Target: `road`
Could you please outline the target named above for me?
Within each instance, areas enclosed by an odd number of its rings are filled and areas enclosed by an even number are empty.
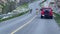
[[[16,34],[59,34],[59,28],[58,28],[56,23],[54,19],[50,20],[52,19],[40,19],[36,17],[31,23],[20,30],[15,33]]]
[[[35,11],[36,8],[40,9],[39,2],[40,4],[40,1],[36,1],[38,2],[35,2],[29,5],[29,7],[33,9],[33,11],[30,15],[30,13],[28,13],[19,17],[17,17],[13,19],[8,20],[0,23],[0,34],[60,34],[60,33],[59,29],[60,31],[59,27],[54,19],[40,19],[40,14],[36,15],[36,9]]]

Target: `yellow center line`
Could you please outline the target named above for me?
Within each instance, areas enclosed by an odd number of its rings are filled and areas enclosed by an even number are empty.
[[[24,27],[26,26],[35,19],[37,15],[35,16],[30,20],[26,23],[15,30],[10,34],[13,34],[20,30]]]

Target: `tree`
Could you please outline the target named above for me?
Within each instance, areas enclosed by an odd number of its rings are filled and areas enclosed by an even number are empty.
[[[17,3],[13,1],[9,2],[11,1],[7,0],[7,3],[2,2],[1,4],[0,2],[0,4],[2,7],[2,14],[6,14],[6,13],[10,12],[16,8],[15,4]]]

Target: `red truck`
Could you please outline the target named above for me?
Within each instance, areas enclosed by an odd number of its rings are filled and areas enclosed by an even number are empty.
[[[52,8],[42,8],[40,9],[41,11],[41,18],[48,18],[53,19],[53,12]]]

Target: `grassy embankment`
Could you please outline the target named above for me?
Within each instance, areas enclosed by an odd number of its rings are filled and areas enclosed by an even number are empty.
[[[60,26],[60,15],[56,13],[54,13],[55,17],[54,19],[55,19],[59,26]]]
[[[1,22],[14,18],[18,17],[27,13],[28,13],[29,10],[26,11],[21,13],[11,17],[3,19],[0,19],[0,23]],[[18,6],[20,7],[15,9],[18,9],[24,7],[25,7],[29,6],[26,4],[22,4],[24,5]]]

